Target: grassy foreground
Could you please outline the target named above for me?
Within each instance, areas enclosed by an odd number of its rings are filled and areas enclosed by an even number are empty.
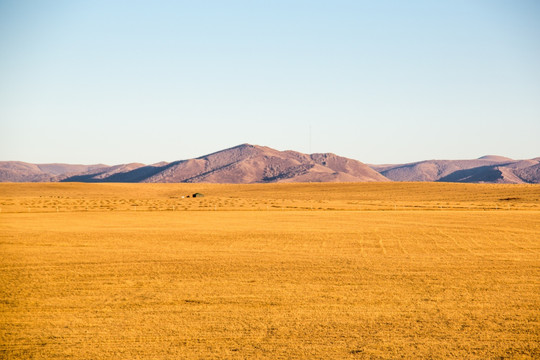
[[[0,184],[0,359],[253,359],[402,359],[425,358],[486,359],[540,359],[540,186],[536,185],[392,184],[289,184],[267,185],[126,184]],[[204,198],[181,198],[196,191],[206,194]]]

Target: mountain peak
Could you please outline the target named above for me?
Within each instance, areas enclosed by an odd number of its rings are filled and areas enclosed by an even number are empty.
[[[244,143],[224,150],[181,162],[175,166],[174,173],[165,180],[160,176],[146,179],[147,182],[200,182],[223,183],[254,183],[277,182],[315,182],[338,181],[387,181],[386,178],[362,163],[356,160],[340,158],[332,154],[320,156],[326,158],[330,155],[331,161],[327,162],[295,151],[279,151],[268,147]],[[341,159],[336,161],[333,157]]]
[[[484,155],[486,156],[479,157],[478,160],[483,160],[499,162],[512,161],[514,160],[506,157],[495,155]]]
[[[362,162],[330,153],[320,153],[306,154],[292,150],[282,151],[263,146],[244,143],[233,147],[192,159],[146,165],[138,163],[123,164],[111,166],[103,165],[35,164],[12,161],[0,162],[0,182],[121,182],[180,183],[184,182],[229,183],[309,182],[357,182],[380,181],[432,181],[455,182],[512,183],[540,183],[540,158],[528,160],[513,160],[502,156],[488,155],[472,160],[429,160],[406,164],[368,166]]]
[[[17,171],[31,173],[33,177],[29,178],[23,175],[16,177],[9,175],[10,167],[0,165],[0,182],[2,178],[2,172],[7,172],[4,178],[19,181],[121,182],[147,182],[154,183],[159,182],[176,183],[185,182],[234,183],[302,182],[344,182],[389,181],[384,176],[359,161],[342,157],[332,154],[315,154],[309,155],[293,151],[280,151],[267,147],[245,143],[193,159],[177,161],[169,163],[160,163],[148,166],[140,164],[128,164],[92,169],[84,168],[84,172],[65,174],[51,175],[30,164],[25,167],[19,167]]]

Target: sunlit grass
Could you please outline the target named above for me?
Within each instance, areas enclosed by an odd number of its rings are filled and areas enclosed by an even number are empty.
[[[261,358],[274,359],[343,359],[450,358],[463,359],[538,358],[540,354],[540,231],[539,186],[432,184],[285,184],[281,185],[133,184],[0,184],[0,357],[22,359],[80,358],[211,359]],[[195,192],[205,193],[205,198],[182,198]]]

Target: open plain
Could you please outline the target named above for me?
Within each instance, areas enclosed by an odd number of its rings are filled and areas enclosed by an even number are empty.
[[[266,184],[256,185],[166,184],[98,184],[50,183],[46,184],[0,184],[0,357],[8,359],[327,359],[540,359],[540,186],[424,183]],[[196,192],[206,195],[200,198],[186,197]]]

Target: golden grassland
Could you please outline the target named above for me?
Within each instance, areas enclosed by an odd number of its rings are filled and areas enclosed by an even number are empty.
[[[419,183],[220,185],[198,184],[65,184],[0,184],[0,358],[12,359],[391,359],[439,358],[472,359],[540,359],[540,185],[483,185]],[[204,198],[184,198],[195,191],[205,193]]]

